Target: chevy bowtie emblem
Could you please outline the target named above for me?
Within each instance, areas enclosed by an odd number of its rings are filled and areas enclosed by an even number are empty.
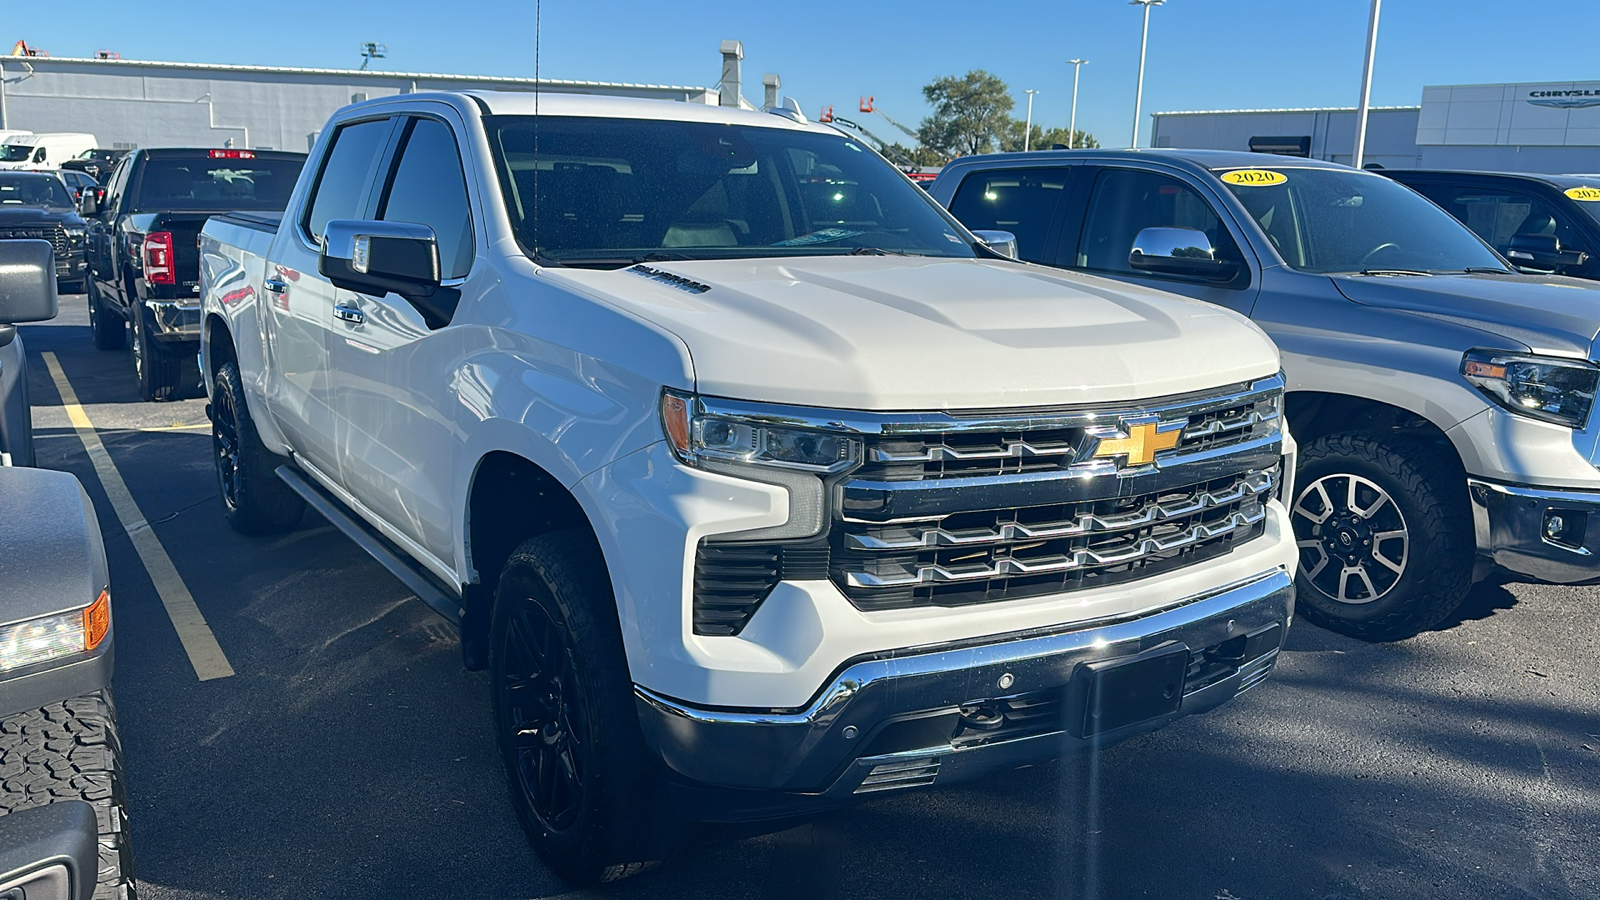
[[[1094,451],[1093,458],[1125,456],[1128,467],[1152,464],[1157,452],[1171,449],[1177,446],[1183,430],[1180,426],[1166,431],[1158,431],[1158,423],[1149,422],[1141,424],[1125,426],[1126,438],[1102,438]]]

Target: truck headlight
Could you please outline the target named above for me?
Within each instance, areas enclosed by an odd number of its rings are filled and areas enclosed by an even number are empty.
[[[736,411],[708,403],[698,396],[668,390],[663,393],[660,410],[664,431],[673,452],[685,464],[735,477],[785,487],[789,496],[789,516],[785,524],[718,536],[720,540],[801,539],[821,534],[827,521],[823,476],[849,470],[862,459],[862,442],[854,433],[824,428],[797,418],[792,411],[739,402]]]
[[[0,627],[0,673],[93,651],[102,643],[110,629],[109,593],[103,590],[94,603],[80,610],[33,619]]]
[[[1517,414],[1578,429],[1586,425],[1600,382],[1600,368],[1586,361],[1473,349],[1464,355],[1460,373],[1464,378],[1505,409]]]

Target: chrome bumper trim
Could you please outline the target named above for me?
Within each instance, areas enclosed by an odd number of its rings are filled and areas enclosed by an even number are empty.
[[[1476,545],[1480,556],[1512,573],[1551,583],[1580,584],[1600,581],[1600,493],[1502,484],[1468,477],[1468,485],[1472,508]],[[1547,536],[1545,528],[1549,516],[1560,515],[1569,529],[1575,529],[1580,519],[1585,523],[1581,535],[1563,540]]]

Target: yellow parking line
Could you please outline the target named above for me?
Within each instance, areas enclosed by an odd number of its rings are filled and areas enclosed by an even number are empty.
[[[146,569],[199,679],[205,681],[228,677],[235,673],[164,547],[148,524],[82,407],[55,354],[46,351],[41,355],[59,393],[68,416],[82,442],[111,505]]]

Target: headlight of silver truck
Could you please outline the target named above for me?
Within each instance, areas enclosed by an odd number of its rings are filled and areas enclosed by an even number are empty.
[[[668,390],[662,394],[661,415],[665,434],[675,455],[685,464],[731,476],[787,487],[790,499],[789,521],[785,524],[738,534],[739,539],[773,539],[809,537],[821,533],[825,517],[824,476],[849,469],[859,463],[863,449],[860,438],[851,433],[820,428],[795,416],[793,411],[742,402],[725,407],[697,396]]]
[[[82,609],[0,626],[0,673],[89,652],[97,648],[110,630],[109,594],[103,590],[93,603]]]
[[[1462,376],[1499,405],[1516,414],[1577,429],[1586,425],[1600,382],[1600,369],[1588,361],[1473,349],[1465,354],[1461,367]]]

